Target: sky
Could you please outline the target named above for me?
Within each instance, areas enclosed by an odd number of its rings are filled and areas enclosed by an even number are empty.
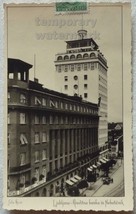
[[[55,58],[55,54],[65,52],[66,48],[66,44],[65,41],[75,38],[77,31],[81,29],[83,24],[83,29],[87,30],[89,39],[91,36],[98,45],[100,50],[104,55],[107,60],[108,68],[108,122],[122,122],[122,39],[121,16],[121,6],[90,6],[88,13],[83,15],[79,14],[61,15],[55,15],[55,6],[49,5],[46,7],[16,7],[8,7],[7,16],[7,39],[8,43],[7,48],[7,54],[9,58],[17,58],[34,65],[34,54],[35,56],[35,75],[44,86],[45,87],[56,90],[55,77],[55,68],[54,64]],[[34,66],[30,71],[30,78],[34,79]]]

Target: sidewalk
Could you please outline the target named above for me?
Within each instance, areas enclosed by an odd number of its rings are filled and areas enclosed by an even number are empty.
[[[80,191],[80,195],[81,197],[84,196],[90,197],[94,195],[103,185],[102,177],[99,177],[96,182],[92,183],[90,183],[88,188],[86,189],[87,188],[79,190]],[[123,164],[123,159],[121,164],[121,160],[119,158],[116,164],[110,171],[109,176],[112,177],[112,176]],[[64,190],[65,196],[62,195],[64,194],[60,193],[61,192],[55,194],[55,197],[70,197],[69,196],[67,193],[66,189]]]
[[[89,197],[94,195],[98,190],[99,189],[100,189],[102,185],[103,187],[102,177],[99,177],[97,181],[93,183],[91,183],[89,187],[85,190],[82,192],[80,196],[85,196]],[[110,173],[109,174],[110,177],[112,177],[112,175],[124,164],[119,161],[121,160],[118,160],[115,166],[112,168]]]

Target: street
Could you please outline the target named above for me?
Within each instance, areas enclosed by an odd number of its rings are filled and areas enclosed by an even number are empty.
[[[86,190],[84,191],[84,195],[86,195],[88,197],[119,197],[123,197],[124,195],[124,183],[123,179],[124,175],[123,173],[124,167],[123,163],[119,160],[117,164],[114,168],[109,175],[112,179],[113,177],[113,183],[111,183],[108,185],[103,185],[102,178],[101,178],[98,180],[93,184]]]

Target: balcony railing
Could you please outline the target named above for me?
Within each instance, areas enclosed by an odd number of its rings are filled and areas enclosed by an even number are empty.
[[[23,166],[11,167],[10,169],[10,173],[17,173],[21,171],[28,170],[32,169],[31,168],[30,162],[29,164],[21,165]]]
[[[25,187],[25,186],[21,188],[18,190],[12,191],[8,191],[8,196],[18,196],[24,193],[29,191],[34,188],[46,182],[46,178],[42,179],[41,181],[37,181],[33,184],[28,186],[29,187]]]

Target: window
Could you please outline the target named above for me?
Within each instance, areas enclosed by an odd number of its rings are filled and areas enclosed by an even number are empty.
[[[50,115],[50,124],[53,124],[53,117],[54,116]]]
[[[76,59],[75,58],[75,55],[71,55],[70,58],[72,60]]]
[[[20,79],[21,81],[21,73],[18,73],[17,77],[19,81]]]
[[[60,61],[58,60],[62,60],[62,56],[58,56],[57,60]]]
[[[78,76],[75,75],[74,78],[74,80],[78,80]]]
[[[65,123],[68,124],[68,117],[66,115],[65,119]]]
[[[87,80],[88,78],[88,76],[86,75],[84,75],[84,80]]]
[[[10,113],[8,113],[7,117],[8,115],[7,120],[8,124],[10,124]]]
[[[87,63],[85,63],[84,66],[84,70],[87,70]]]
[[[47,158],[47,154],[45,148],[42,152],[42,160],[45,160]]]
[[[86,52],[83,56],[83,58],[88,58],[88,54]]]
[[[64,71],[67,72],[68,70],[68,65],[65,65],[64,67]]]
[[[39,168],[36,168],[35,171],[34,176],[37,180],[38,182],[39,180]]]
[[[82,57],[81,53],[80,55],[79,53],[77,56],[77,59],[81,59]]]
[[[62,68],[61,70],[61,66],[58,66],[58,72],[61,72]]]
[[[35,105],[41,105],[41,102],[39,98],[37,97],[35,97]]]
[[[42,105],[45,106],[46,106],[46,99],[44,98],[42,98]]]
[[[8,92],[8,101],[10,101],[10,92]]]
[[[81,69],[81,65],[79,63],[77,66],[77,71],[80,71]]]
[[[25,164],[26,160],[26,154],[25,153],[21,153],[20,156],[20,164],[21,166]]]
[[[26,102],[26,96],[23,94],[21,94],[20,97],[20,103],[21,103],[25,104]]]
[[[71,65],[71,71],[74,71],[74,65]]]
[[[66,102],[65,104],[65,108],[67,111],[68,107],[68,104]]]
[[[26,114],[24,113],[20,113],[20,124],[26,124]]]
[[[43,166],[42,169],[42,173],[44,176],[45,178],[46,176],[46,166]]]
[[[58,116],[56,116],[55,119],[55,124],[58,124],[59,122]]]
[[[34,122],[35,124],[39,124],[40,122],[40,117],[37,115],[35,115]]]
[[[94,63],[91,63],[91,70],[94,70]]]
[[[9,79],[14,79],[14,77],[13,73],[9,73]]]
[[[95,56],[96,58],[95,53],[91,53],[90,56],[91,58],[95,58]]]
[[[47,142],[47,136],[46,132],[43,132],[42,135],[42,142]]]
[[[34,156],[34,158],[35,162],[39,162],[39,151],[35,151]]]
[[[69,56],[67,54],[65,57],[64,55],[64,60],[68,60],[69,58]]]
[[[63,102],[61,102],[60,105],[61,109],[63,109]]]
[[[87,98],[88,96],[88,94],[86,93],[84,93],[84,98]]]
[[[88,85],[86,84],[84,84],[84,89],[87,89]]]
[[[46,124],[47,120],[46,122],[46,116],[42,116],[42,124]]]
[[[68,85],[64,85],[64,89],[67,90],[68,89]]]
[[[8,133],[7,138],[8,146],[10,143],[10,133]]]
[[[25,184],[25,179],[26,181],[25,175],[20,175],[20,183]]]
[[[64,119],[62,115],[61,118],[60,123],[63,124],[63,119]]]
[[[20,136],[20,143],[21,145],[25,145],[28,144],[27,137],[26,139],[25,133],[22,133]]]
[[[64,76],[64,81],[68,81],[68,76]]]
[[[40,137],[38,132],[36,132],[34,138],[35,143],[40,143]]]
[[[75,84],[74,87],[74,89],[78,89],[78,85]]]

